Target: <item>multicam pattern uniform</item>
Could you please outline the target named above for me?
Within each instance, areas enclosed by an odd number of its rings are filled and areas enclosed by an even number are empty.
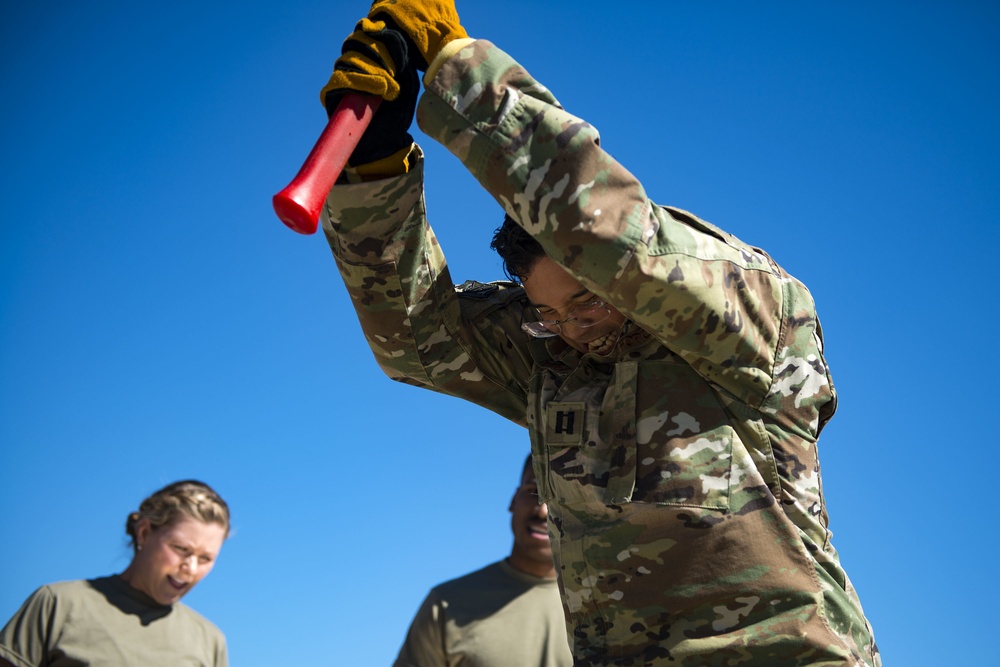
[[[477,40],[448,60],[427,85],[416,114],[422,130],[452,151],[508,212],[542,243],[548,255],[630,318],[619,344],[607,358],[577,352],[558,339],[532,340],[518,329],[526,303],[522,289],[508,283],[453,285],[437,241],[426,221],[422,191],[422,154],[415,147],[416,168],[403,177],[335,187],[324,210],[324,228],[371,348],[384,371],[394,379],[473,401],[529,428],[540,492],[549,506],[550,528],[576,665],[880,665],[880,660],[860,604],[831,544],[821,490],[816,438],[836,407],[834,390],[822,354],[821,333],[809,292],[763,253],[685,212],[652,204],[638,181],[599,148],[597,130],[562,110],[550,93],[493,44]]]

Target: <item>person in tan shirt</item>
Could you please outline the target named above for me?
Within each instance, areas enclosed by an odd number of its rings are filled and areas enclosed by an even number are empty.
[[[174,667],[178,665],[228,667],[228,654],[224,635],[213,623],[179,601],[212,571],[230,527],[229,506],[212,488],[197,480],[184,480],[169,485],[147,497],[126,519],[126,531],[132,542],[133,558],[123,573],[89,580],[55,582],[38,588],[0,631],[0,667],[48,667],[100,665],[141,665],[145,667]]]
[[[435,586],[425,598],[414,619],[395,663],[395,667],[487,667],[516,665],[520,667],[570,667],[572,663],[547,527],[547,506],[539,501],[530,455],[524,465],[520,483],[510,503],[513,544],[509,557],[474,572]]]

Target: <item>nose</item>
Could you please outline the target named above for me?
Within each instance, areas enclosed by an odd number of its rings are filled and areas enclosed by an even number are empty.
[[[183,559],[181,563],[181,569],[189,572],[192,574],[196,574],[198,569],[198,565],[199,565],[197,556],[192,555]]]
[[[536,515],[543,519],[547,519],[548,511],[547,504],[543,502],[538,504],[536,511]]]
[[[576,320],[572,320],[568,321],[563,321],[559,326],[558,335],[565,340],[572,341],[576,341],[583,335],[585,335],[586,327],[579,326]]]

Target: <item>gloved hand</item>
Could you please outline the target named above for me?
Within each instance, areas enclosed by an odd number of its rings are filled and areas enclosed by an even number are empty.
[[[374,0],[367,18],[357,23],[355,31],[345,42],[330,79],[321,92],[321,101],[331,114],[345,91],[360,91],[379,96],[384,100],[348,162],[350,166],[365,165],[402,151],[414,141],[408,131],[413,119],[419,86],[417,70],[426,70],[445,44],[455,39],[468,36],[460,24],[453,0]]]
[[[329,90],[344,88],[371,93],[391,102],[398,95],[397,75],[410,64],[424,72],[443,47],[454,39],[468,37],[460,22],[453,0],[374,0],[368,15],[357,24],[354,33],[346,40],[333,75],[321,94],[324,104]]]
[[[373,21],[366,18],[358,23],[355,31],[344,42],[341,56],[337,59],[332,76],[321,92],[321,99],[329,114],[333,113],[345,92],[358,91],[380,96],[383,100],[348,161],[348,165],[352,167],[377,161],[409,148],[414,141],[408,131],[413,119],[419,87],[419,78],[412,56],[412,48],[405,35],[390,20]]]
[[[368,15],[369,19],[377,20],[388,16],[406,35],[420,56],[419,60],[415,59],[417,70],[425,71],[445,44],[455,39],[469,37],[460,23],[454,0],[374,0]]]

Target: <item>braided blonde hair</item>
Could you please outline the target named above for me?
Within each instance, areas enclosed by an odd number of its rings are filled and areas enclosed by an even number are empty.
[[[136,532],[138,524],[142,519],[148,519],[153,530],[171,523],[183,515],[202,522],[219,524],[225,528],[225,537],[229,536],[230,518],[228,505],[214,490],[205,483],[195,480],[183,480],[171,484],[155,492],[143,501],[138,510],[129,514],[126,523],[126,532],[129,536],[133,550],[137,552]]]

